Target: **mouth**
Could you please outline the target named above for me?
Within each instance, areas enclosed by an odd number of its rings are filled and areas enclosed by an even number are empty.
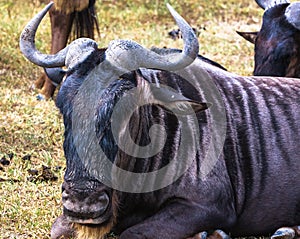
[[[80,216],[78,214],[71,211],[70,211],[64,207],[63,209],[63,213],[66,218],[69,222],[82,224],[89,225],[98,225],[103,224],[109,221],[110,221],[109,209],[108,209],[104,211],[100,211],[97,213],[95,212],[91,214],[89,213],[81,213]]]
[[[67,215],[66,214],[66,218],[69,222],[74,223],[82,224],[88,226],[99,226],[100,224],[104,224],[110,221],[108,216],[104,217],[102,216],[95,218],[80,218]]]

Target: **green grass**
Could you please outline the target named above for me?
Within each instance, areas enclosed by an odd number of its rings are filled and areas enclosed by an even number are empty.
[[[14,154],[11,164],[0,171],[0,214],[0,238],[49,238],[51,225],[54,219],[61,213],[60,188],[62,181],[65,164],[62,148],[63,140],[63,130],[62,119],[53,101],[37,101],[35,97],[38,92],[28,90],[34,81],[39,75],[42,70],[28,62],[21,54],[18,45],[20,32],[28,20],[44,6],[39,1],[11,0],[0,0],[0,93],[0,159],[10,153]],[[199,40],[201,54],[220,63],[232,72],[244,75],[251,75],[253,67],[253,46],[242,39],[234,31],[241,30],[250,31],[259,29],[263,11],[257,7],[254,1],[242,0],[238,2],[231,0],[218,0],[213,3],[207,0],[197,1],[188,0],[184,3],[177,1],[169,1],[194,27],[201,28],[205,26],[206,30],[200,30]],[[101,35],[96,39],[100,47],[104,47],[112,40],[118,38],[132,39],[147,47],[155,46],[160,47],[182,47],[182,41],[173,41],[167,37],[167,32],[176,27],[172,19],[166,9],[163,1],[144,1],[138,0],[122,1],[103,1],[97,2],[99,24]],[[61,166],[63,167],[54,173],[58,176],[58,180],[45,182],[28,180],[30,176],[28,169],[36,169],[42,172],[42,165],[54,167]],[[48,16],[43,22],[38,31],[36,44],[42,52],[49,52],[50,46],[50,25]],[[22,159],[27,155],[31,155],[31,161]]]

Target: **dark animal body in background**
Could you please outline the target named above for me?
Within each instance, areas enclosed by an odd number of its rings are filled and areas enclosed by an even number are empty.
[[[181,32],[179,28],[178,29],[174,29],[168,32],[168,35],[171,39],[176,40],[182,38]],[[200,29],[206,30],[206,28],[204,27],[202,27],[198,29],[194,28],[192,28],[195,34],[198,36],[200,35]]]
[[[262,0],[257,0],[258,5],[264,9],[265,9],[262,26],[259,32],[237,32],[247,40],[255,44],[255,60],[254,75],[261,76],[280,76],[300,78],[300,2],[290,3],[284,0],[278,1],[272,0],[268,1]]]
[[[85,230],[83,234],[98,229],[96,234],[80,235],[79,238],[100,238],[112,228],[119,234],[121,239],[160,238],[184,239],[202,231],[219,228],[232,233],[233,236],[268,235],[283,226],[291,227],[300,224],[300,108],[300,81],[296,79],[265,77],[242,77],[223,70],[205,62],[197,57],[198,51],[197,39],[181,18],[173,14],[183,33],[183,38],[186,43],[183,51],[177,55],[164,54],[163,50],[158,54],[146,50],[134,42],[121,40],[112,42],[107,49],[99,49],[94,41],[87,39],[77,39],[65,50],[54,56],[47,56],[36,51],[34,45],[34,33],[47,9],[44,9],[42,13],[27,25],[21,36],[20,45],[22,51],[29,60],[44,67],[54,67],[63,66],[66,61],[67,77],[60,89],[56,103],[64,118],[65,130],[64,149],[67,163],[62,192],[64,216],[59,218],[58,225],[66,221],[76,224],[77,230]],[[82,141],[82,136],[74,133],[76,117],[90,112],[91,122],[98,143],[110,161],[119,167],[132,172],[141,173],[156,171],[176,157],[183,136],[181,123],[164,107],[171,104],[175,110],[181,111],[187,103],[197,111],[197,120],[193,121],[190,115],[186,115],[188,124],[187,130],[192,133],[199,126],[199,138],[197,142],[192,138],[184,157],[192,159],[193,163],[173,184],[152,192],[140,193],[121,192],[105,185],[88,170],[76,147],[75,140]],[[167,139],[161,152],[144,159],[131,156],[120,150],[112,134],[112,115],[119,100],[132,94],[131,89],[136,89],[140,98],[153,98],[157,104],[147,104],[136,109],[130,119],[129,124],[131,136],[138,145],[148,145],[150,140],[161,142],[161,134],[157,133],[151,139],[148,132],[153,124],[163,125],[167,131]],[[227,128],[221,154],[217,154],[214,147],[210,148],[214,119],[213,110],[224,111],[227,121],[214,122]],[[204,159],[209,149],[215,151],[217,162],[204,179],[199,176]],[[83,101],[76,101],[86,83],[97,82],[89,86],[99,93],[91,96],[83,94],[83,100],[90,99],[90,105]],[[162,87],[149,87],[152,83],[159,86],[167,85],[177,91],[158,98],[156,92]],[[130,178],[122,178],[124,184],[130,184],[134,188],[140,182],[132,182]],[[218,90],[222,101],[216,101],[212,85]],[[180,71],[194,79],[188,82],[179,75]],[[62,230],[68,234],[74,234],[64,223]],[[165,176],[173,177],[178,167]],[[117,138],[122,138],[124,133],[123,129],[117,134]],[[130,104],[127,108],[120,109],[125,112],[132,108]],[[100,165],[106,162],[99,156]],[[79,129],[83,136],[86,129]],[[77,51],[82,53],[82,58],[78,57]],[[215,143],[222,135],[217,134]],[[60,227],[55,223],[54,230]],[[75,113],[79,106],[79,114]]]
[[[97,23],[95,7],[95,0],[55,0],[55,7],[49,11],[51,24],[51,49],[50,53],[54,54],[65,47],[67,43],[69,38],[75,39],[81,37],[88,37],[94,39],[94,35],[95,29],[99,33],[98,23]],[[53,97],[57,84],[49,79],[46,74],[43,73],[34,83],[33,88],[41,89],[37,99],[48,99]]]

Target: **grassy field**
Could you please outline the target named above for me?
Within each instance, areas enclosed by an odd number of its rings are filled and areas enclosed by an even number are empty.
[[[63,131],[62,118],[56,108],[53,100],[43,101],[36,101],[37,91],[29,90],[33,82],[39,75],[41,70],[23,58],[20,52],[18,44],[20,32],[28,20],[45,5],[36,0],[29,1],[21,0],[0,0],[0,113],[0,219],[0,239],[17,238],[49,238],[51,225],[54,219],[61,213],[60,186],[62,182],[65,164],[62,148],[63,138]],[[253,67],[253,46],[242,39],[235,32],[236,30],[249,31],[258,30],[261,22],[262,11],[254,2],[247,0],[234,1],[230,0],[217,0],[213,2],[207,0],[197,1],[189,0],[185,1],[169,1],[180,12],[191,25],[199,30],[200,54],[218,62],[230,71],[244,75],[251,75]],[[166,9],[163,1],[143,1],[139,0],[121,1],[103,1],[97,1],[98,16],[101,35],[95,38],[101,47],[107,46],[110,40],[120,38],[132,39],[147,47],[155,46],[160,47],[182,47],[182,42],[173,40],[167,37],[168,31],[177,28]],[[46,17],[38,31],[36,43],[40,51],[49,53],[50,45],[50,19]]]

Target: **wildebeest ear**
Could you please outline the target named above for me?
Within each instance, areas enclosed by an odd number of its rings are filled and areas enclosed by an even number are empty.
[[[236,31],[238,34],[248,41],[254,44],[255,44],[255,43],[257,36],[258,32],[244,32]]]
[[[188,115],[199,112],[205,110],[211,106],[211,103],[199,102],[196,101],[188,98],[176,92],[169,88],[165,87],[161,86],[163,87],[151,87],[151,91],[156,102],[169,112],[175,114],[184,115]]]
[[[57,68],[44,68],[44,70],[47,76],[55,85],[59,85],[62,81],[65,75],[66,75],[66,71],[63,69],[59,67],[55,67]]]

